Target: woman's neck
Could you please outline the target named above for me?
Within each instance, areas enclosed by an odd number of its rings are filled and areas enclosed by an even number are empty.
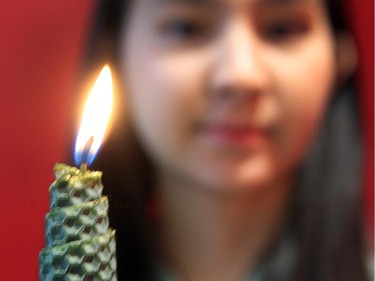
[[[241,280],[255,268],[260,259],[280,233],[285,221],[289,207],[290,182],[260,191],[235,194],[229,192],[222,192],[179,185],[163,180],[160,190],[160,204],[161,208],[158,243],[162,261],[169,269],[187,281],[214,280],[218,281]]]

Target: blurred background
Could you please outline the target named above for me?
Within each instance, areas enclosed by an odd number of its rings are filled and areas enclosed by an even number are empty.
[[[38,253],[44,246],[44,217],[49,208],[49,200],[48,187],[54,179],[53,170],[55,162],[65,162],[72,157],[73,152],[67,150],[71,145],[72,125],[76,116],[76,92],[82,53],[85,48],[88,27],[97,1],[91,0],[45,0],[33,1],[15,0],[9,1],[1,0],[0,5],[0,176],[0,271],[1,280],[23,281],[38,281]],[[363,193],[364,201],[365,231],[370,238],[368,247],[371,252],[373,246],[374,196],[374,79],[374,2],[370,0],[348,0],[347,7],[351,26],[359,51],[360,64],[357,79],[358,97],[361,108],[361,123],[365,149]]]

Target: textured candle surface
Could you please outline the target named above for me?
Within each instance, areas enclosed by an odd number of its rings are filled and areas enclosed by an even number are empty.
[[[56,178],[50,188],[50,202],[51,210],[46,216],[46,248],[42,250],[39,257],[40,261],[40,281],[65,280],[79,280],[83,281],[94,280],[113,281],[117,280],[116,269],[116,254],[115,231],[109,228],[108,211],[108,199],[102,195],[101,172],[89,171],[84,171],[62,164],[56,164],[54,171]]]

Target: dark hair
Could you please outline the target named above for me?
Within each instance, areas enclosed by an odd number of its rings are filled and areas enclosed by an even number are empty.
[[[264,280],[328,281],[359,281],[366,280],[366,275],[361,231],[362,227],[361,190],[361,153],[358,129],[356,102],[353,89],[353,82],[350,78],[337,91],[332,100],[320,133],[300,171],[298,183],[295,188],[294,212],[290,222],[290,232],[274,250],[271,256],[267,258],[267,272]],[[115,119],[115,127],[96,159],[93,168],[103,171],[104,192],[109,194],[111,226],[117,230],[117,240],[118,272],[120,280],[146,280],[151,269],[150,260],[150,246],[147,241],[147,228],[146,217],[150,215],[147,208],[153,189],[153,168],[147,157],[139,145],[126,114],[124,95],[117,94],[117,113]],[[83,74],[88,77],[105,63],[109,63],[116,70],[118,66],[118,46],[122,22],[126,17],[128,1],[120,0],[101,0],[98,5],[88,42],[88,48],[83,61]],[[327,9],[334,31],[339,32],[347,29],[340,1],[327,1]]]

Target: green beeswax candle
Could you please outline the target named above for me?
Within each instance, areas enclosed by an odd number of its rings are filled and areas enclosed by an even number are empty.
[[[109,228],[108,211],[108,199],[102,193],[101,172],[82,170],[62,164],[56,164],[54,171],[56,178],[50,188],[50,202],[51,210],[46,216],[46,248],[41,251],[39,256],[40,264],[39,277],[40,281],[64,280],[69,281],[77,280],[84,281],[92,280],[105,281],[116,281],[116,254],[115,231]]]

